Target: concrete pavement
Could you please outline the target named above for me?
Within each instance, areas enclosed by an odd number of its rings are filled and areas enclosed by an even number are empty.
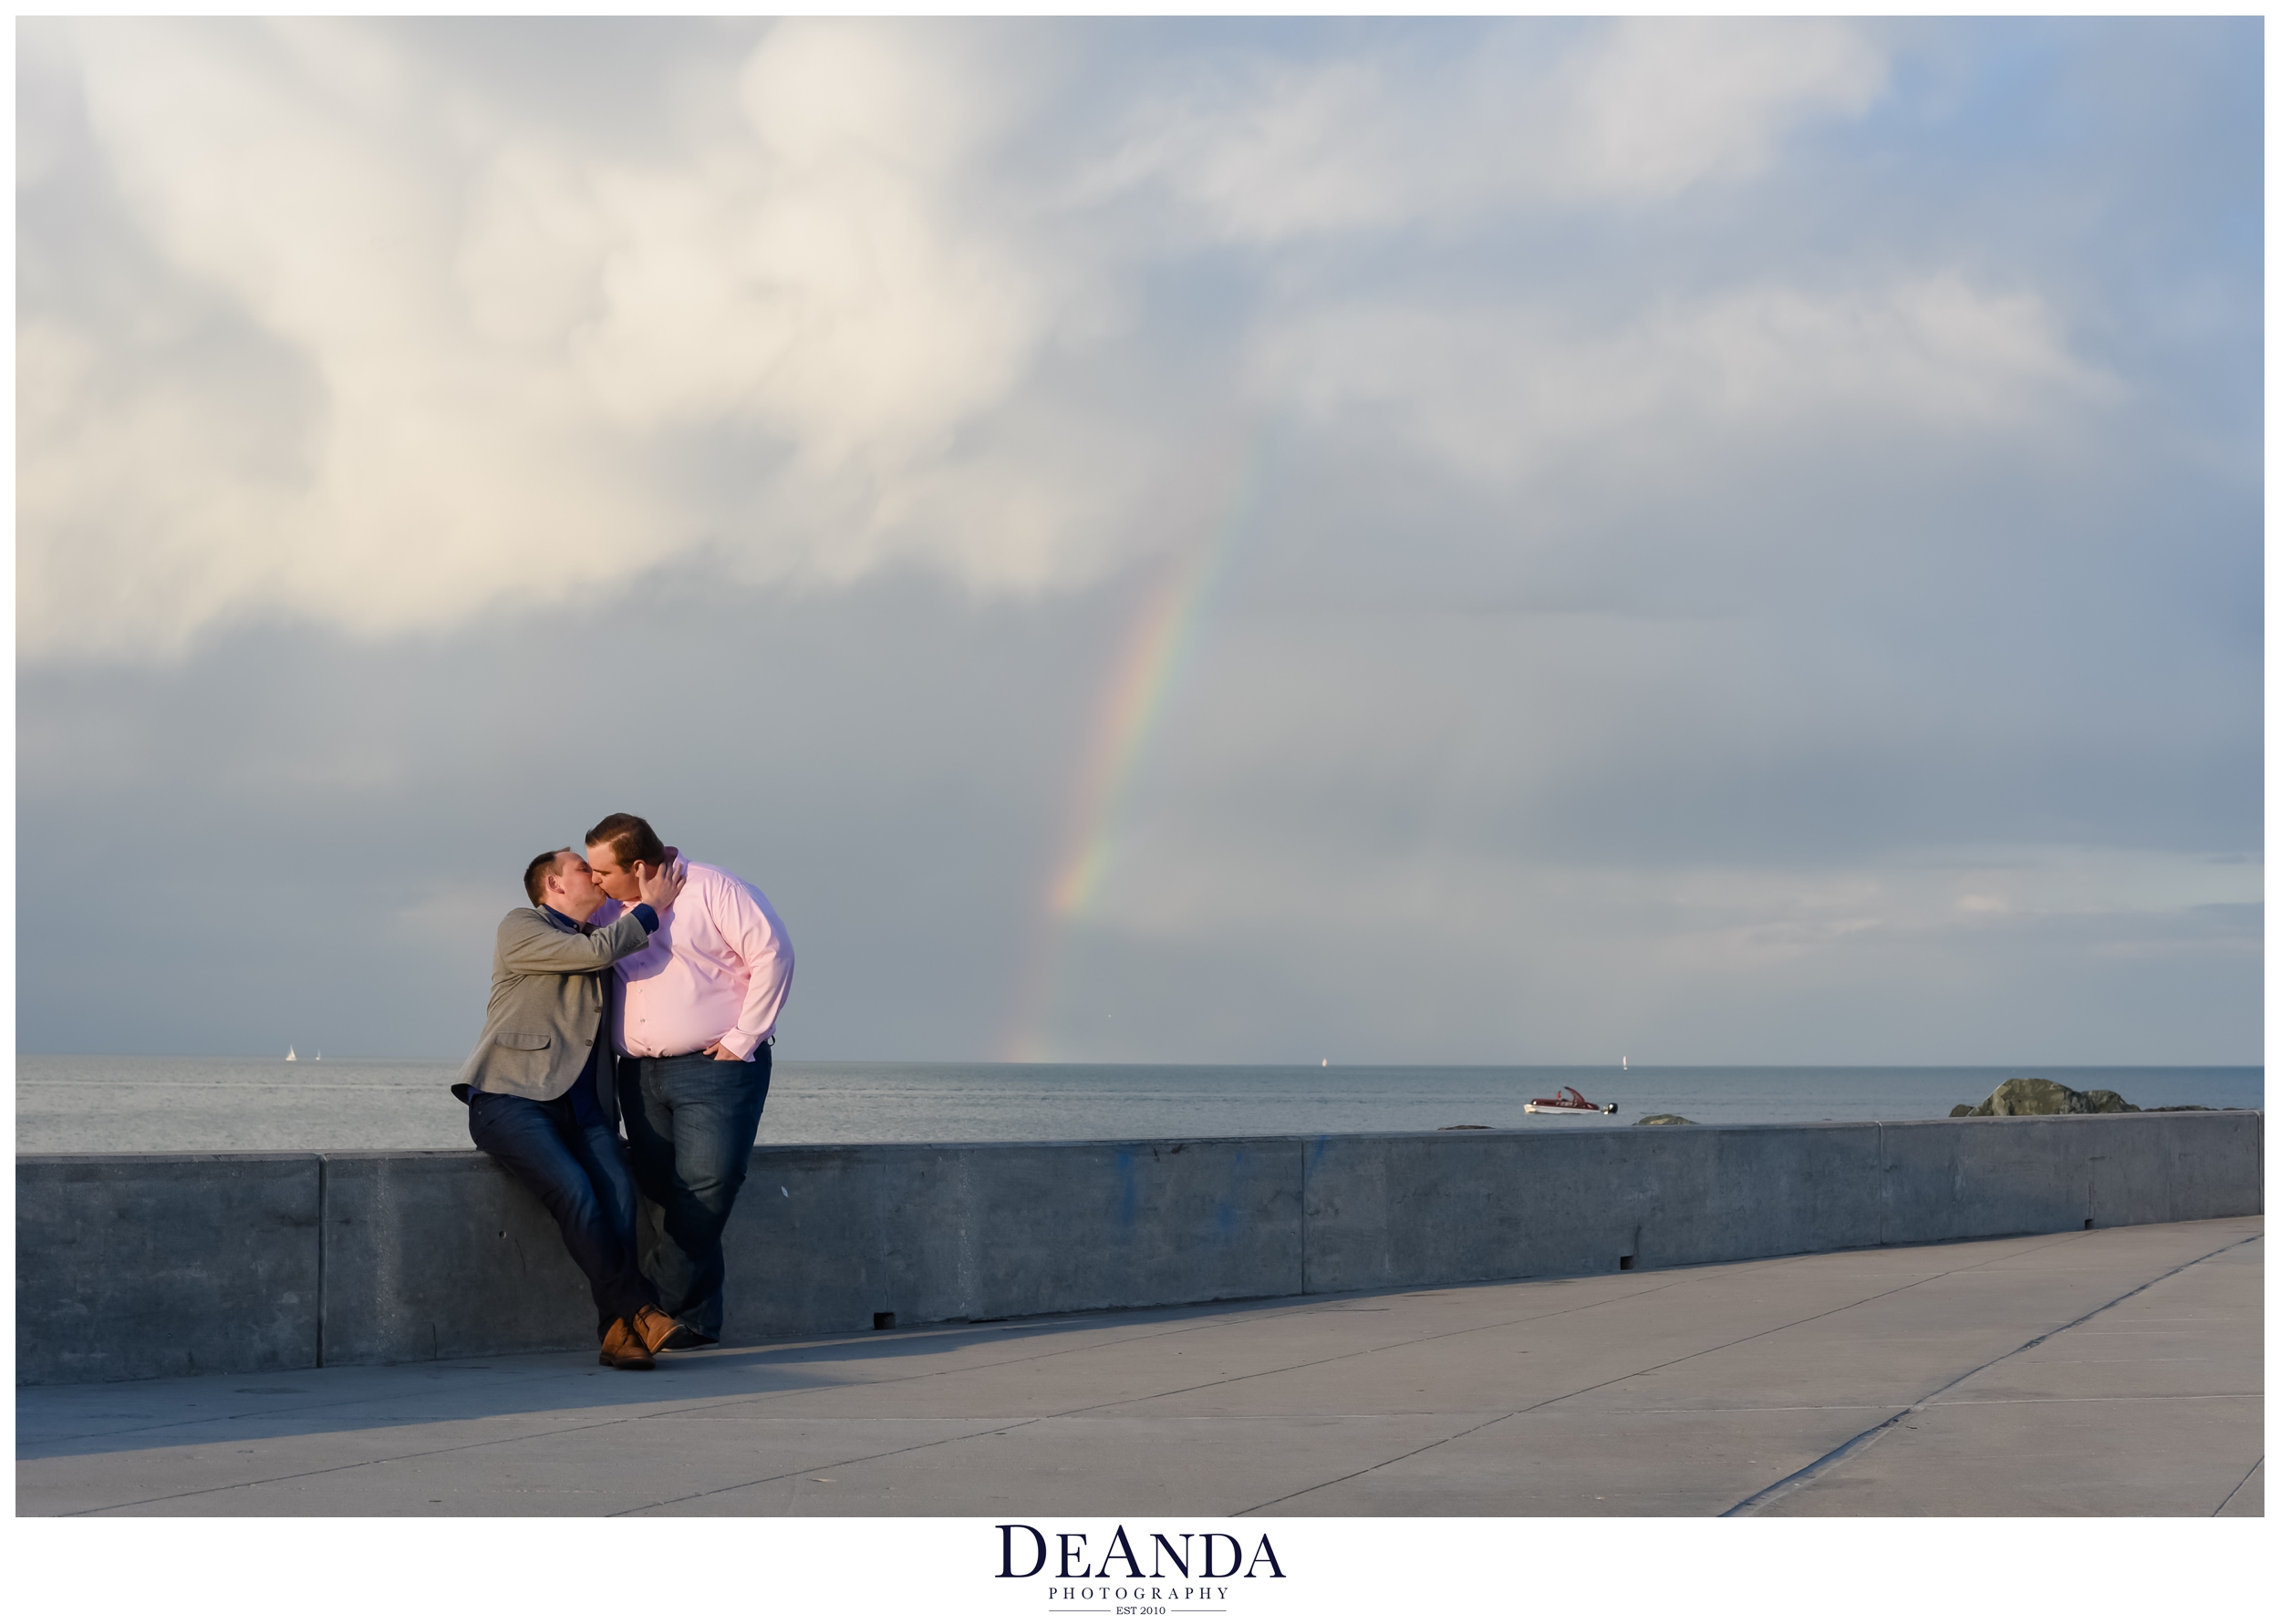
[[[565,1354],[18,1390],[18,1515],[2262,1515],[2262,1217],[2244,1217],[1640,1272],[922,1329],[670,1354],[651,1373],[614,1372]]]

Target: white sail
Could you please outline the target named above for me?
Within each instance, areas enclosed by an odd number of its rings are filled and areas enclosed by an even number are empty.
[[[293,1049],[289,1046],[288,1052],[285,1058],[286,1061],[295,1061],[297,1058]]]

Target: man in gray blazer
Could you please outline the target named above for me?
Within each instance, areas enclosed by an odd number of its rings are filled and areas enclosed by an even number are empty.
[[[618,1109],[606,1021],[614,963],[644,946],[685,883],[685,867],[670,858],[638,874],[639,903],[604,929],[588,931],[586,921],[606,898],[582,855],[565,848],[533,859],[523,880],[532,906],[510,910],[498,929],[485,1029],[451,1091],[468,1104],[471,1138],[547,1206],[574,1259],[589,1279],[598,1316],[603,1365],[644,1371],[678,1329],[638,1269],[635,1188],[617,1134]]]

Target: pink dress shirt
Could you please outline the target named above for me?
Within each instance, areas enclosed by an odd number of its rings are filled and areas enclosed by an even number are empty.
[[[780,920],[761,891],[721,868],[689,861],[685,886],[643,949],[616,963],[621,988],[613,1032],[618,1052],[633,1056],[670,1056],[700,1051],[716,1041],[746,1060],[772,1032],[793,978],[794,954]]]

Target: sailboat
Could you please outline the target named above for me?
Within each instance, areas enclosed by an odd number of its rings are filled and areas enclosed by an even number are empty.
[[[290,1045],[285,1059],[288,1061],[295,1061],[298,1058]]]

